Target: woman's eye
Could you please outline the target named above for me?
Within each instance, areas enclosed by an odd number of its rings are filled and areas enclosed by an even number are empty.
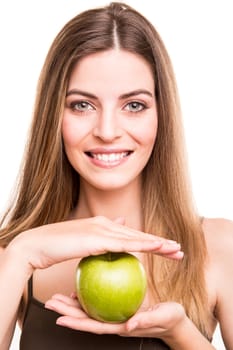
[[[91,110],[95,109],[91,106],[91,104],[85,101],[77,101],[79,102],[75,101],[77,102],[72,102],[70,105],[71,109],[75,111],[84,112]]]
[[[134,101],[129,103],[128,103],[125,108],[126,108],[127,111],[132,112],[139,112],[145,109],[146,107],[143,103]]]

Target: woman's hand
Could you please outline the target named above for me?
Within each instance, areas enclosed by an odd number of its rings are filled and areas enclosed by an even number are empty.
[[[49,309],[57,312],[64,316],[62,316],[57,319],[57,324],[77,330],[90,332],[98,334],[117,334],[122,336],[135,337],[148,337],[163,338],[169,336],[180,327],[183,322],[185,322],[186,316],[184,309],[180,304],[173,302],[160,303],[148,309],[139,311],[126,322],[122,323],[114,323],[116,324],[100,322],[90,318],[88,316],[82,309],[77,299],[58,294],[56,294],[51,299],[46,302],[45,307]]]
[[[104,217],[95,217],[91,218],[68,221],[46,225],[26,231],[19,235],[12,241],[8,247],[15,254],[21,254],[20,258],[24,260],[34,269],[38,268],[41,269],[46,268],[52,265],[66,260],[104,253],[108,251],[117,252],[152,252],[174,259],[178,259],[182,258],[183,254],[180,250],[180,245],[174,242],[157,237],[151,234],[147,234],[130,228],[121,224],[117,221],[112,221]]]
[[[194,350],[198,349],[213,350],[215,349],[187,316],[182,305],[175,302],[166,302],[157,304],[147,309],[140,310],[125,323],[114,324],[101,322],[92,319],[82,310],[78,301],[75,297],[67,297],[63,295],[57,294],[45,303],[45,307],[63,315],[57,319],[57,324],[66,327],[76,330],[84,331],[99,334],[117,334],[121,336],[132,337],[141,337],[158,338],[162,340],[171,348],[175,350]]]

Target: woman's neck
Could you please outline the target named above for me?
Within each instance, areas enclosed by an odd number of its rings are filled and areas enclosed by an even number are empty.
[[[120,189],[118,189],[111,191],[104,191],[96,189],[90,186],[80,186],[80,192],[79,201],[73,213],[72,218],[81,218],[97,216],[101,215],[113,220],[119,217],[124,217],[126,225],[136,229],[142,229],[143,223],[142,215],[141,196],[141,187],[137,180],[137,182]]]

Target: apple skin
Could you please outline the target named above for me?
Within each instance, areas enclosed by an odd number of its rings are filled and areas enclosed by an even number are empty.
[[[134,315],[144,300],[147,284],[146,274],[143,265],[134,255],[127,253],[115,253],[109,252],[109,253],[93,256],[89,256],[82,259],[78,265],[76,271],[76,290],[77,296],[81,305],[84,310],[90,317],[103,322],[116,323],[124,322]]]

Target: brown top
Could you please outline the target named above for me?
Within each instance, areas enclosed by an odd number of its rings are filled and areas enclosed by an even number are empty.
[[[44,308],[44,304],[33,298],[32,287],[32,277],[29,282],[28,304],[25,318],[22,330],[20,342],[20,350],[91,350],[168,350],[170,349],[165,343],[158,339],[154,338],[124,337],[116,335],[98,335],[86,332],[78,331],[56,325],[56,319],[58,318],[59,314]]]

